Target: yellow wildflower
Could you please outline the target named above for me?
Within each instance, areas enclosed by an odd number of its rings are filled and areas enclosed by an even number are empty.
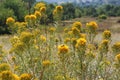
[[[120,42],[115,42],[117,43],[113,44],[112,49],[114,53],[119,53],[120,51]]]
[[[32,33],[25,31],[23,32],[22,32],[20,36],[20,40],[25,43],[29,43],[33,37]]]
[[[56,7],[53,11],[53,12],[54,17],[53,15],[54,19],[59,20],[61,20],[63,11],[63,7],[61,6],[56,6]]]
[[[86,34],[80,33],[80,38],[85,38],[86,40]]]
[[[25,21],[28,22],[30,21],[30,15],[26,15],[25,17]]]
[[[72,35],[73,33],[73,31],[68,31],[68,35]]]
[[[115,58],[120,64],[120,54],[119,54],[115,56]]]
[[[35,49],[39,50],[38,49],[40,48],[36,45],[35,44]]]
[[[98,27],[97,23],[93,21],[90,22],[86,24],[89,34],[90,33],[96,33],[96,30]]]
[[[54,32],[56,29],[57,28],[51,27],[49,30],[50,32]]]
[[[87,43],[86,39],[82,38],[79,38],[77,41],[76,47],[79,48],[77,47],[82,47],[86,46],[86,41]]]
[[[50,65],[50,61],[49,60],[45,60],[42,62],[43,66],[49,66]]]
[[[107,53],[105,52],[109,52],[108,51],[109,44],[108,46],[109,40],[103,40],[99,48],[101,51]]]
[[[45,13],[46,11],[46,7],[41,7],[40,10],[41,13]]]
[[[45,7],[46,5],[44,3],[40,2],[36,4],[34,8],[36,8],[34,9],[39,11],[41,7]]]
[[[19,53],[24,51],[25,49],[24,43],[22,42],[18,42],[20,43],[16,43],[13,47],[14,48],[12,48],[14,52]]]
[[[74,27],[72,27],[72,32],[75,36],[80,34],[80,30],[78,28]]]
[[[88,23],[87,24],[88,27],[93,27],[95,29],[99,28],[98,27],[97,23],[93,21],[92,21]]]
[[[70,42],[70,38],[65,38],[64,42],[66,42],[64,43]]]
[[[25,22],[21,22],[22,27],[23,26],[27,26],[27,23]]]
[[[56,6],[56,10],[58,11],[62,11],[63,9],[63,7],[61,6]]]
[[[74,22],[73,25],[73,27],[75,27],[79,29],[80,31],[82,26],[81,22]]]
[[[8,19],[7,17],[6,24],[9,25],[14,24],[15,23],[15,19],[11,17],[9,17]]]
[[[111,64],[110,61],[106,60],[105,61],[104,63],[107,65],[110,65]]]
[[[103,40],[102,43],[104,46],[107,46],[109,42],[109,40]]]
[[[2,71],[1,74],[1,79],[4,80],[13,80],[13,75],[11,71]]]
[[[15,74],[13,74],[13,80],[20,80],[19,76]]]
[[[10,40],[12,44],[13,47],[16,43],[20,42],[20,40],[18,36],[14,36],[14,37],[10,39]]]
[[[10,65],[6,63],[2,63],[1,65],[0,63],[0,72],[8,70],[10,70]]]
[[[41,34],[40,39],[41,41],[46,42],[46,37],[42,35]]]
[[[69,50],[68,46],[66,45],[59,45],[58,47],[59,53],[67,53]]]
[[[55,10],[57,9],[53,10],[53,15],[56,15],[57,14],[57,10]]]
[[[39,19],[41,17],[41,13],[39,11],[35,11],[34,15]]]
[[[110,40],[111,38],[111,32],[109,30],[105,30],[103,33],[103,39],[106,39]]]
[[[64,28],[64,32],[67,33],[68,32],[68,28]]]
[[[31,80],[32,78],[32,76],[30,74],[26,73],[25,73],[20,76],[20,80]]]
[[[58,76],[55,76],[55,80],[64,80],[65,79],[64,76],[60,75],[56,75]]]
[[[34,15],[30,15],[30,19],[33,21],[34,21],[38,18]]]

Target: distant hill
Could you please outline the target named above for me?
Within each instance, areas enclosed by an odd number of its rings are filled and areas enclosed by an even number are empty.
[[[73,3],[74,3],[81,6],[94,5],[100,5],[109,4],[116,5],[120,5],[120,0],[35,0],[38,1],[45,1],[49,3],[58,3],[59,4],[68,2]]]

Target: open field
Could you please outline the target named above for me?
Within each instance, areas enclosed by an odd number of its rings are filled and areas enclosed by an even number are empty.
[[[70,20],[64,21],[62,22],[66,24],[64,25],[69,25],[67,26],[72,25],[73,22],[78,21],[82,22],[84,27],[86,26],[84,25],[88,22],[92,21],[96,21],[97,22],[99,26],[99,30],[102,31],[106,29],[110,29],[113,33],[114,32],[118,33],[117,32],[119,33],[120,32],[119,28],[120,30],[120,23],[118,22],[120,19],[120,17],[109,17],[105,20],[100,20],[96,18],[88,17],[81,17],[83,18],[78,18]]]
[[[32,14],[25,15],[24,17],[24,21],[23,22],[19,22],[13,17],[8,17],[5,22],[8,29],[11,33],[11,35],[0,35],[0,80],[120,80],[120,25],[120,17],[108,17],[107,19],[103,20],[90,17],[83,17],[70,20],[62,21],[61,21],[63,14],[63,7],[59,5],[55,7],[55,8],[52,13],[54,21],[55,22],[47,25],[47,20],[48,20],[46,8],[47,8],[45,3],[40,2],[40,3],[35,4],[34,11]]]

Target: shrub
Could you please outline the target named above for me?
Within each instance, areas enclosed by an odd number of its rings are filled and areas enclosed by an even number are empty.
[[[101,19],[105,19],[103,20],[107,19],[107,16],[103,14],[101,15],[99,15],[98,18]]]

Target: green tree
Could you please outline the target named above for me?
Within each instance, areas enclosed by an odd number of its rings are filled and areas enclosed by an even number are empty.
[[[80,8],[75,8],[75,17],[80,18],[82,16],[82,12],[81,12]]]
[[[21,0],[25,2],[27,7],[29,11],[29,15],[31,13],[31,9],[34,4],[36,1],[37,0]]]
[[[0,5],[0,34],[8,33],[8,32],[6,24],[6,19],[11,16],[14,17],[15,17],[14,14],[13,10],[4,8],[2,5],[2,3],[0,3],[1,7]]]
[[[23,21],[24,19],[25,14],[26,16],[27,10],[25,6],[25,3],[21,0],[7,0],[3,2],[4,8],[13,10],[14,14],[16,17],[18,21]]]
[[[97,12],[97,11],[94,6],[88,6],[84,8],[84,12],[86,16],[90,16],[95,17],[98,15]]]
[[[48,23],[53,22],[53,11],[55,7],[55,5],[53,4],[47,4],[47,9],[46,13],[48,17],[47,21]]]
[[[70,19],[75,18],[75,6],[71,3],[64,3],[66,4],[62,4],[63,8],[63,12],[64,10],[63,15],[63,19]]]

